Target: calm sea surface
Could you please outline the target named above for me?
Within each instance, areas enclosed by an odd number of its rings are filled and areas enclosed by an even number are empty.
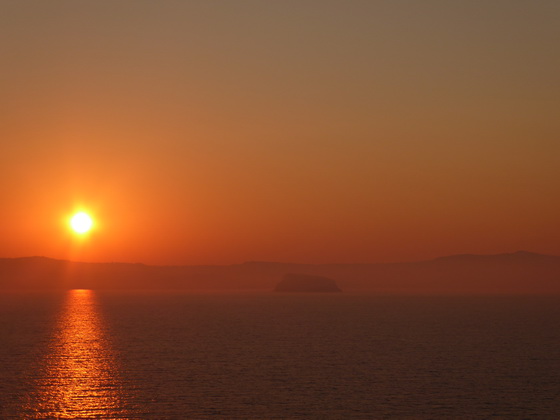
[[[121,294],[76,290],[58,294],[0,294],[0,419],[45,418],[199,419],[338,418],[461,418],[560,418],[560,298],[528,297],[387,297],[345,294],[329,295],[221,294]]]

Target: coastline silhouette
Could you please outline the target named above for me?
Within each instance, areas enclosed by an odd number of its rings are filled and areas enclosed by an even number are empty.
[[[317,276],[330,278],[344,291],[408,294],[431,294],[435,293],[452,294],[560,294],[560,257],[520,251],[514,253],[490,255],[456,255],[416,262],[359,264],[298,264],[270,262],[249,262],[231,265],[181,266],[152,266],[141,264],[117,263],[88,263],[59,260],[44,257],[10,258],[0,258],[0,290],[62,290],[80,288],[103,290],[173,290],[196,291],[272,291],[286,274],[297,273],[303,276]]]

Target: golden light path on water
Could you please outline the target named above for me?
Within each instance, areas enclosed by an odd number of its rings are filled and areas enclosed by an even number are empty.
[[[90,290],[69,290],[67,294],[58,322],[57,331],[50,354],[45,362],[45,372],[38,385],[38,394],[30,404],[31,411],[39,418],[128,418],[123,407],[123,397],[115,363],[106,339],[98,310],[94,292]]]

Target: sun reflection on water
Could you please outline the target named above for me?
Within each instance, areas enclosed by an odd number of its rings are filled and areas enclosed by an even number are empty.
[[[58,331],[53,341],[53,346],[44,366],[46,371],[41,377],[37,397],[30,403],[37,418],[128,418],[123,409],[121,390],[114,359],[107,342],[98,311],[94,291],[78,289],[68,292],[58,323]]]

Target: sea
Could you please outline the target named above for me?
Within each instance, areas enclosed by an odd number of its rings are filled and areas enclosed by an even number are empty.
[[[347,293],[325,294],[100,292],[90,290],[72,290],[56,293],[0,293],[0,419],[11,419],[446,419],[560,419],[560,297],[518,296],[385,296]]]

